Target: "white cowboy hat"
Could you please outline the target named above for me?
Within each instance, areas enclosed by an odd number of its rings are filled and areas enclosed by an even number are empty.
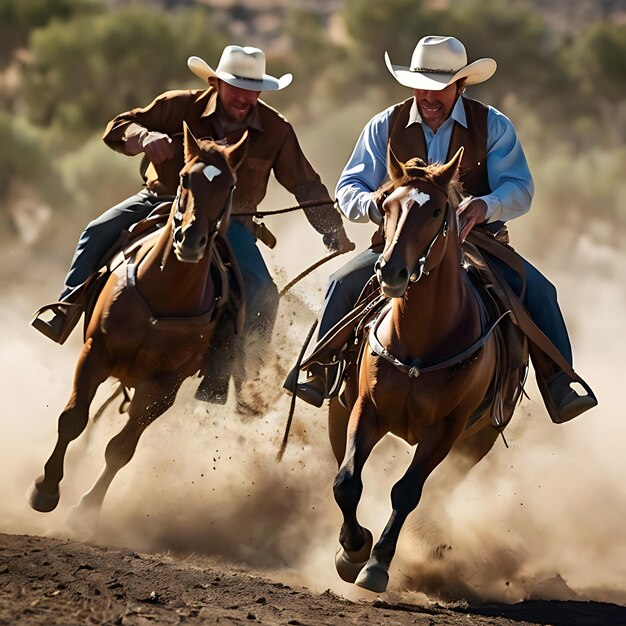
[[[495,60],[488,58],[480,59],[468,65],[466,50],[462,43],[454,37],[426,36],[419,41],[412,55],[410,67],[393,65],[386,51],[385,59],[388,69],[400,84],[413,89],[430,90],[442,90],[450,84],[462,78],[466,78],[466,84],[471,85],[486,81],[494,74],[497,66]]]
[[[211,77],[216,77],[233,86],[252,91],[270,91],[282,89],[290,84],[293,78],[291,74],[286,74],[278,79],[265,73],[266,67],[265,55],[262,50],[254,47],[242,47],[234,45],[229,45],[224,50],[215,71],[203,60],[196,56],[189,57],[187,64],[193,73],[205,80]]]

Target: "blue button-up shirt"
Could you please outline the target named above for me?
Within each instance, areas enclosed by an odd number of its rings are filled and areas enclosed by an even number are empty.
[[[486,222],[508,221],[529,211],[534,191],[534,185],[523,150],[511,121],[496,109],[489,106],[487,121],[487,168],[488,180],[492,193],[480,197],[487,205]],[[389,122],[395,104],[372,118],[363,129],[352,154],[339,179],[336,190],[336,196],[341,210],[348,219],[355,222],[365,222],[370,220],[380,224],[381,216],[371,195],[383,182],[387,175],[387,147],[389,132]],[[454,121],[467,127],[467,120],[462,98],[458,98],[449,117],[435,132],[424,123],[423,127],[429,162],[446,162]],[[407,125],[422,122],[417,105],[414,99]]]

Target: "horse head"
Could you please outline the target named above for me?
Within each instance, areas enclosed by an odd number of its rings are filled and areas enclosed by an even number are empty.
[[[388,153],[388,171],[390,180],[382,191],[388,194],[382,206],[384,223],[385,248],[374,266],[383,292],[388,297],[400,298],[404,295],[410,282],[415,282],[435,268],[441,261],[445,252],[448,232],[453,214],[460,197],[460,187],[454,178],[463,154],[462,147],[448,163],[427,165],[420,158],[414,158],[404,163],[398,160],[389,146]]]
[[[173,232],[173,248],[178,261],[196,263],[202,259],[209,243],[227,222],[229,218],[232,196],[236,183],[236,171],[243,161],[246,149],[247,130],[236,144],[229,146],[221,145],[210,139],[199,141],[194,137],[186,124],[184,124],[184,147],[185,163],[180,173],[180,182],[172,208]]]

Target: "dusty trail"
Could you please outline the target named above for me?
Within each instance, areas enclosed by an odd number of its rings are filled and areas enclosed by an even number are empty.
[[[446,515],[438,518],[438,528],[426,516],[418,516],[402,538],[389,592],[379,598],[340,582],[332,566],[340,520],[330,492],[335,467],[326,439],[324,412],[299,405],[289,446],[283,464],[274,463],[290,400],[278,391],[265,397],[266,410],[256,419],[236,415],[232,401],[222,408],[194,403],[192,382],[185,385],[175,406],[145,433],[134,460],[114,480],[96,533],[77,536],[66,520],[68,511],[100,471],[105,444],[123,423],[115,411],[108,411],[86,440],[76,442],[70,449],[60,508],[49,516],[30,511],[23,496],[52,448],[59,411],[65,402],[79,343],[77,335],[61,348],[37,336],[26,324],[33,309],[54,294],[55,279],[38,277],[38,260],[18,251],[19,281],[4,281],[0,326],[0,392],[2,396],[0,452],[0,624],[177,624],[247,623],[284,624],[468,624],[626,624],[626,547],[623,537],[626,497],[623,484],[626,462],[622,449],[626,429],[621,415],[625,344],[620,323],[626,313],[626,289],[616,269],[626,261],[626,253],[607,249],[582,236],[571,251],[569,267],[542,265],[557,284],[574,343],[577,365],[599,395],[601,405],[592,413],[561,428],[551,424],[540,406],[533,382],[507,434],[510,449],[499,444],[490,459],[471,473],[464,485],[446,498]],[[323,278],[313,275],[283,305],[272,357],[266,362],[263,390],[275,389],[292,360],[320,301]],[[376,449],[364,475],[365,491],[359,515],[377,533],[389,514],[389,488],[404,470],[408,449],[392,438]],[[434,560],[432,549],[443,540],[453,548]],[[301,268],[290,268],[288,279]]]

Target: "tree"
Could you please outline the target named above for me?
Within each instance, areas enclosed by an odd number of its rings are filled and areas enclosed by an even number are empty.
[[[80,17],[65,23],[57,22],[35,32],[31,39],[32,63],[25,69],[23,94],[29,117],[38,124],[54,127],[69,137],[81,138],[97,129],[101,131],[105,123],[117,113],[134,107],[146,105],[163,90],[201,84],[187,69],[186,60],[192,54],[211,59],[218,55],[224,43],[223,35],[211,30],[210,15],[201,9],[170,14],[136,5],[106,14]]]
[[[64,21],[79,15],[100,13],[104,8],[101,0],[1,0],[0,5],[0,68],[11,62],[15,48],[26,47],[31,32],[35,29],[43,27],[55,20]]]

